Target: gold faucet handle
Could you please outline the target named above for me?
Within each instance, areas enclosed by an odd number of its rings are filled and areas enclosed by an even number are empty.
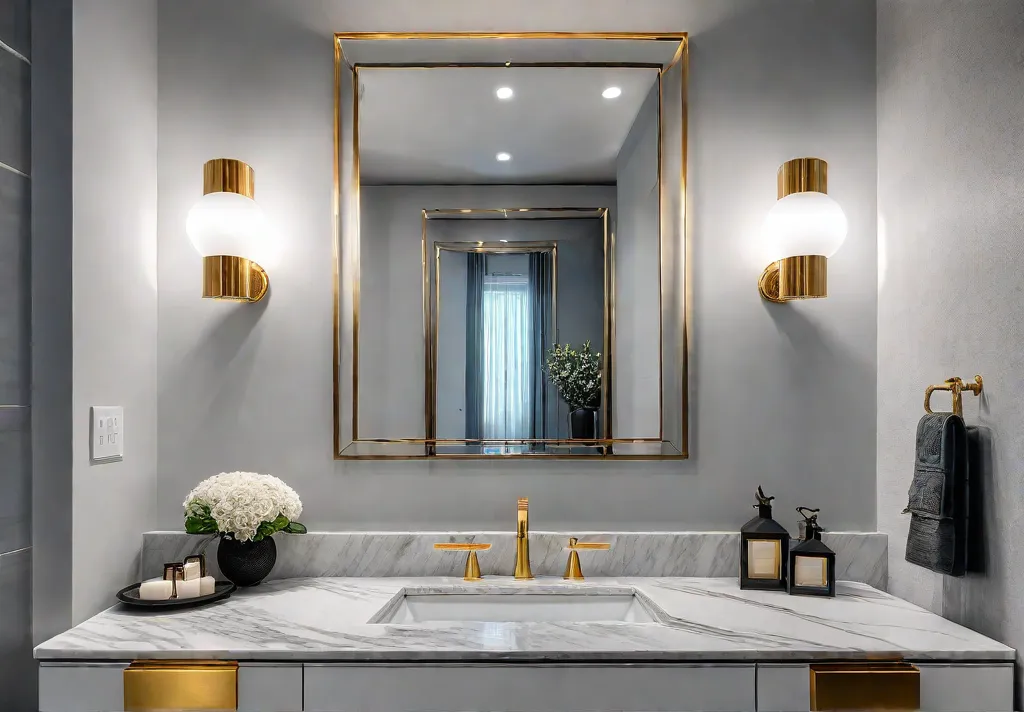
[[[492,545],[489,543],[456,543],[447,542],[443,543],[434,543],[434,550],[453,551],[463,551],[468,552],[464,573],[464,580],[469,581],[478,581],[482,579],[477,555],[476,551],[484,551],[490,549]]]
[[[584,580],[578,552],[580,550],[609,550],[612,544],[605,542],[579,542],[576,537],[571,537],[567,548],[570,552],[563,578],[564,580],[580,581]]]

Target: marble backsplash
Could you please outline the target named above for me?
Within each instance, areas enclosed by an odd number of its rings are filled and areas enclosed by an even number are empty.
[[[371,577],[462,576],[465,553],[434,550],[434,542],[484,542],[492,544],[492,549],[478,553],[482,575],[512,575],[515,553],[515,533],[503,532],[313,532],[303,535],[276,534],[278,561],[267,580],[301,577]],[[739,567],[738,532],[549,532],[539,531],[530,533],[531,568],[535,576],[560,576],[566,564],[568,536],[577,536],[582,541],[611,542],[610,551],[580,551],[583,574],[594,577],[668,576],[719,577],[737,576]],[[837,579],[863,582],[885,591],[887,583],[887,536],[882,533],[850,533],[836,532],[823,534],[823,539],[837,554]],[[204,548],[212,574],[221,577],[216,562],[217,541],[213,537],[191,535],[181,532],[159,531],[144,533],[139,573],[141,579],[160,576],[164,562],[177,561]]]

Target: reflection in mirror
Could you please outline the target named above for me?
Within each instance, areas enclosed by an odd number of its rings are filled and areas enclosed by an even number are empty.
[[[483,219],[463,219],[464,213],[435,214],[427,222],[427,239],[436,252],[433,289],[437,318],[432,334],[435,346],[436,380],[433,417],[437,440],[482,440],[480,452],[500,454],[559,452],[578,454],[598,451],[593,440],[601,436],[600,373],[591,380],[597,397],[586,403],[590,429],[581,427],[579,417],[573,429],[572,406],[559,392],[545,364],[556,342],[580,346],[589,341],[600,354],[605,348],[606,209],[588,210],[484,212]],[[590,438],[590,443],[526,442],[563,440]]]
[[[684,42],[679,37],[643,39],[342,39],[339,78],[339,250],[336,418],[339,456],[360,457],[459,456],[685,456],[685,309],[683,227]],[[562,362],[554,379],[547,363],[557,345],[580,353],[587,342],[593,350],[591,362],[577,355]],[[559,376],[573,381],[559,388]]]

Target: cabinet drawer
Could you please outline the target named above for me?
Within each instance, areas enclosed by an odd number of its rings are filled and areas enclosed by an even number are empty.
[[[858,663],[853,664],[827,664],[810,666],[810,707],[813,712],[819,710],[920,710],[920,670],[909,663]]]
[[[921,709],[927,712],[1008,712],[1013,711],[1014,683],[1014,665],[1010,662],[1002,664],[963,664],[917,663],[921,673]]]
[[[302,697],[303,675],[302,664],[262,663],[240,663],[238,671],[238,712],[302,712]]]
[[[919,709],[923,712],[1008,712],[1013,709],[1013,693],[1014,671],[1012,662],[991,664],[953,663],[913,663],[919,671]],[[807,712],[815,708],[811,706],[810,666],[806,664],[779,664],[759,663],[757,667],[757,712]]]
[[[237,710],[238,664],[234,662],[145,661],[132,663],[123,673],[124,699],[124,712],[161,712],[167,710],[193,711],[198,712],[232,710]]]
[[[39,712],[121,712],[123,708],[123,672],[129,663],[76,663],[42,662],[39,667]]]
[[[514,710],[518,712],[582,712],[604,710],[659,712],[735,712],[755,709],[755,665],[613,665],[551,664],[547,665],[457,664],[401,665],[309,664],[304,669],[304,712],[447,712],[451,710]]]

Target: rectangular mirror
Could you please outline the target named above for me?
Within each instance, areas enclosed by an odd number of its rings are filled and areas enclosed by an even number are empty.
[[[686,46],[684,35],[383,35],[374,33],[336,36],[337,241],[335,331],[335,457],[685,457],[687,453],[687,333],[685,212]]]

